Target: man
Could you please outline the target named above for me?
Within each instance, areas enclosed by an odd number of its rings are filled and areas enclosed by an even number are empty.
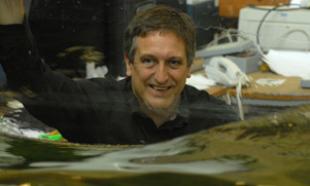
[[[27,86],[39,96],[22,100],[27,109],[35,116],[49,125],[58,129],[66,139],[72,142],[87,143],[124,144],[144,144],[157,142],[170,139],[231,121],[237,120],[237,115],[233,110],[222,102],[210,96],[204,91],[199,91],[192,87],[185,85],[186,78],[190,76],[190,67],[194,58],[195,48],[195,27],[189,16],[172,8],[164,6],[156,6],[138,14],[130,23],[125,33],[125,60],[128,78],[120,81],[109,79],[97,79],[74,81],[50,70],[39,57],[38,53],[29,40],[21,24],[23,19],[23,8],[21,0],[0,0],[0,15],[1,63],[6,71],[9,85],[13,87]]]

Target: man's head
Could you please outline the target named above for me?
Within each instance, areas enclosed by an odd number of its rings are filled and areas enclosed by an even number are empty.
[[[186,79],[190,74],[190,66],[194,57],[195,47],[195,32],[194,25],[190,18],[185,14],[168,7],[162,6],[157,6],[138,14],[129,25],[125,35],[125,59],[127,70],[127,75],[132,77],[132,88],[140,103],[145,108],[148,115],[156,115],[156,117],[173,114],[177,106],[182,91],[185,85]]]
[[[186,48],[186,54],[188,65],[191,65],[195,55],[196,45],[196,33],[195,26],[191,18],[186,14],[170,7],[159,5],[139,13],[135,16],[128,26],[125,33],[124,42],[124,52],[132,63],[135,54],[136,44],[136,37],[145,37],[149,32],[156,31],[170,31],[174,33],[183,40]]]

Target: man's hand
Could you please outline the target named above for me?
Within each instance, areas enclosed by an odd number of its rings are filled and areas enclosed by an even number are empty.
[[[22,24],[24,18],[25,10],[24,4],[24,0],[0,0],[0,25],[20,24]]]

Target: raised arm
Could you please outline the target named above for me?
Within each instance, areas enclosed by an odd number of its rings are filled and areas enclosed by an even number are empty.
[[[79,92],[79,86],[75,82],[61,74],[54,73],[40,56],[34,40],[29,35],[29,31],[24,24],[25,11],[24,0],[0,0],[0,63],[6,71],[8,88],[20,90],[20,88],[26,87],[38,94],[46,96],[52,95],[56,92]]]
[[[23,23],[24,16],[25,12],[24,1],[22,0],[0,0],[0,25],[4,25],[21,24]]]
[[[0,0],[0,64],[3,66],[7,76],[7,84],[9,89],[20,91],[26,88],[34,93],[30,96],[24,96],[21,100],[29,112],[35,117],[52,127],[56,128],[68,139],[87,138],[84,130],[89,126],[89,121],[79,118],[94,118],[93,112],[94,108],[92,103],[96,103],[96,108],[101,108],[102,104],[107,103],[104,94],[108,94],[107,89],[98,92],[98,89],[104,89],[96,83],[89,81],[75,81],[61,74],[52,71],[45,62],[41,58],[34,42],[30,39],[23,23],[24,15],[24,9],[23,0]],[[93,125],[97,124],[94,121]],[[103,84],[102,80],[100,83]]]

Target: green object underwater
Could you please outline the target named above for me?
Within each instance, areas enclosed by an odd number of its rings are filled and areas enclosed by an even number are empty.
[[[59,133],[54,134],[52,133],[53,134],[49,133],[44,133],[40,135],[39,134],[39,139],[54,141],[60,141],[64,140],[63,136]]]

